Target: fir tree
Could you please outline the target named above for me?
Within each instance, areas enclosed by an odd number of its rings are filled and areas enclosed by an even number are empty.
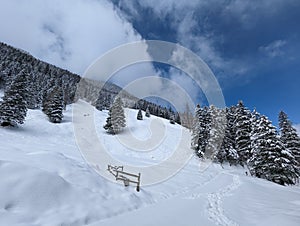
[[[211,119],[211,118],[208,107],[200,108],[200,104],[199,106],[198,104],[195,110],[195,116],[193,128],[192,137],[192,142],[191,147],[196,151],[196,155],[201,158],[204,156],[206,147],[208,143],[210,133]]]
[[[257,124],[256,133],[257,131],[255,142],[252,147],[254,151],[253,155],[249,161],[249,165],[251,174],[257,177],[266,179],[282,185],[288,185],[297,183],[299,175],[299,170],[295,159],[288,149],[286,149],[284,145],[277,135],[276,129],[268,119],[266,116],[261,116]]]
[[[172,113],[172,116],[171,114],[169,118],[171,118],[169,120],[170,124],[175,124],[175,117]]]
[[[231,107],[226,109],[226,119],[227,119],[225,131],[225,135],[219,152],[217,156],[218,161],[221,163],[225,162],[223,161],[228,161],[230,165],[237,165],[239,160],[239,158],[235,145],[235,134],[236,136],[235,127],[235,107],[233,106]]]
[[[255,110],[252,112],[250,120],[251,124],[251,131],[250,135],[251,139],[251,150],[250,152],[252,157],[256,150],[256,144],[260,134],[260,129],[261,115]],[[249,157],[248,162],[250,159]]]
[[[293,155],[296,159],[298,163],[299,166],[300,164],[300,137],[299,137],[295,128],[294,129],[290,120],[289,120],[287,115],[285,112],[281,111],[279,115],[279,119],[280,137],[282,141],[285,145],[285,147],[291,151]]]
[[[120,130],[126,126],[125,114],[124,113],[123,105],[122,101],[120,97],[117,97],[115,101],[109,111],[109,115],[104,126],[104,129],[108,131],[108,133],[115,134],[119,132]]]
[[[200,150],[199,149],[200,125],[201,109],[199,104],[198,104],[195,109],[195,115],[192,130],[191,148],[195,150],[196,151]]]
[[[145,115],[146,117],[150,117],[150,111],[148,106],[147,106]]]
[[[177,112],[176,111],[175,118],[176,119],[174,119],[177,124],[181,125],[181,121],[180,114]]]
[[[207,145],[205,151],[205,156],[208,158],[212,159],[216,159],[217,157],[218,152],[220,149],[224,139],[225,134],[226,122],[226,113],[224,109],[219,109],[212,105],[211,105],[209,109],[210,118],[211,118],[210,124],[209,137]]]
[[[0,120],[1,126],[15,126],[18,124],[23,124],[25,120],[27,112],[27,104],[26,100],[28,91],[27,86],[27,78],[28,74],[23,69],[15,78],[10,86],[6,91],[0,106]]]
[[[56,87],[50,92],[46,98],[43,103],[43,111],[48,117],[50,122],[55,123],[59,123],[62,121],[63,115],[64,103],[63,92],[61,87]]]
[[[111,134],[115,134],[115,131],[113,130],[113,126],[111,122],[111,118],[110,114],[111,114],[109,110],[109,115],[106,120],[106,123],[103,128],[106,130],[107,130],[107,132]]]
[[[236,119],[235,123],[236,129],[236,135],[235,139],[237,152],[240,158],[240,165],[244,165],[251,156],[251,138],[250,140],[251,132],[251,127],[250,114],[249,110],[245,107],[242,101],[240,101],[237,106],[236,111]]]
[[[143,120],[143,117],[141,109],[139,109],[137,115],[137,120]]]

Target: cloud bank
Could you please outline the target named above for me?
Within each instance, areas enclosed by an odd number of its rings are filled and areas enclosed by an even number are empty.
[[[133,29],[130,23],[120,17],[114,9],[112,4],[106,1],[102,0],[97,1],[93,0],[42,0],[44,1],[37,0],[21,1],[15,0],[5,1],[1,0],[0,15],[0,40],[14,46],[28,51],[36,57],[43,60],[77,73],[82,74],[86,68],[93,60],[112,48],[124,43],[141,40],[141,36]]]

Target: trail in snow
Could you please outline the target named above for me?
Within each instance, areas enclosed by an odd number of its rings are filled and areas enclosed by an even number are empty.
[[[229,196],[231,192],[235,190],[239,187],[241,183],[238,175],[234,175],[232,184],[231,184],[215,193],[212,193],[208,195],[208,203],[209,201],[208,209],[209,219],[218,225],[225,226],[237,226],[238,224],[227,217],[222,206],[222,200],[225,196]]]

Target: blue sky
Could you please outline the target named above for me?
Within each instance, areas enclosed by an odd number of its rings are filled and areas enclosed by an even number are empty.
[[[91,62],[112,48],[125,43],[147,39],[154,39],[174,42],[192,50],[206,62],[217,77],[223,91],[227,105],[236,104],[241,98],[250,109],[256,107],[258,111],[268,116],[276,125],[278,113],[281,109],[285,110],[293,122],[300,125],[300,30],[299,26],[300,18],[300,0],[212,0],[208,1],[200,0],[183,1],[173,0],[50,0],[9,1],[0,0],[0,40],[29,52],[38,58],[67,69],[82,74]],[[159,68],[149,65],[128,69],[131,79],[136,79],[141,74],[150,74]],[[190,82],[184,79],[183,75],[172,69],[168,72],[160,73],[165,76],[185,84],[185,88],[189,89]]]
[[[224,1],[220,0],[204,1],[192,1],[185,3],[181,1],[137,1],[115,0],[114,3],[145,39],[157,39],[175,42],[189,48],[197,53],[212,69],[219,81],[223,91],[227,105],[236,104],[241,98],[250,109],[256,107],[258,111],[268,116],[276,125],[278,112],[282,109],[286,111],[291,119],[296,124],[300,123],[300,30],[299,26],[300,18],[300,1],[286,0],[267,0],[263,1],[249,0],[240,0]]]

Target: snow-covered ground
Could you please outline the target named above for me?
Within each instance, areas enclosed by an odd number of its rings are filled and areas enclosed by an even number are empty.
[[[199,170],[200,163],[198,159],[193,157],[185,167],[177,174],[168,180],[154,185],[142,186],[140,192],[136,192],[133,186],[125,187],[121,184],[114,183],[98,175],[85,161],[76,144],[72,122],[72,108],[68,107],[62,124],[50,124],[43,113],[37,110],[30,110],[25,124],[17,128],[0,128],[0,225],[43,225],[47,226],[64,225],[140,225],[180,225],[184,226],[203,225],[299,225],[300,219],[300,191],[299,186],[285,187],[263,180],[246,176],[245,169],[213,164],[203,172]],[[136,120],[136,111],[126,109],[128,128],[121,134],[125,138],[130,132],[142,140],[152,135],[150,128],[152,122],[152,132],[160,134],[162,128],[166,128],[163,145],[159,145],[155,150],[143,153],[139,153],[120,146],[116,137],[106,134],[102,127],[108,113],[95,111],[95,123],[98,135],[102,142],[106,145],[112,156],[126,163],[137,165],[149,165],[163,161],[170,156],[183,129],[177,125],[172,125],[166,120],[158,119],[153,116],[140,122]],[[187,145],[190,141],[186,139]]]

